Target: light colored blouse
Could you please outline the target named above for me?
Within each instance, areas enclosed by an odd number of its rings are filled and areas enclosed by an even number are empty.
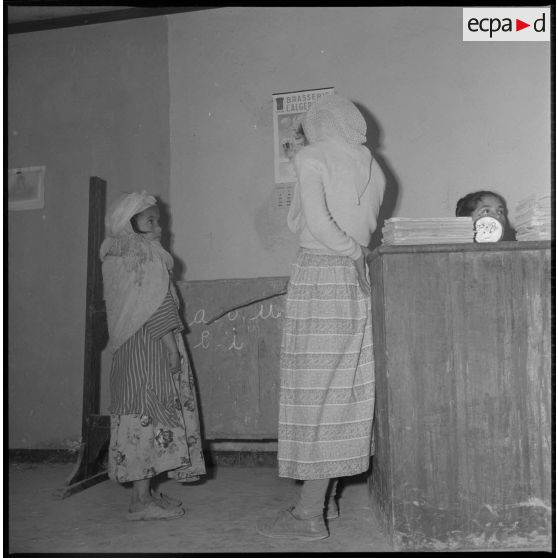
[[[288,220],[289,228],[299,236],[300,247],[318,250],[335,255],[344,255],[356,260],[361,254],[361,246],[367,246],[377,225],[377,219],[385,188],[385,175],[366,147],[362,145],[350,145],[345,142],[326,140],[307,145],[296,154],[294,162],[298,179]]]

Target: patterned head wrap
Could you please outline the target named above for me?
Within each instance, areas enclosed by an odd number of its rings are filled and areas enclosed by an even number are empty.
[[[134,232],[131,225],[130,220],[133,216],[143,211],[148,208],[157,204],[157,199],[144,190],[140,192],[134,192],[125,194],[116,200],[110,207],[105,219],[105,223],[107,236],[116,237],[126,234],[131,234]]]
[[[340,138],[352,145],[359,145],[366,142],[366,134],[367,128],[366,123],[362,115],[355,105],[348,99],[337,94],[331,94],[320,99],[312,105],[305,115],[303,122],[303,127],[306,138],[311,143],[326,139]]]

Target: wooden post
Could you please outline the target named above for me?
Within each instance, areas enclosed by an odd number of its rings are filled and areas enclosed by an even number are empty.
[[[82,421],[82,437],[77,465],[65,483],[69,486],[58,491],[57,495],[63,498],[108,478],[102,462],[102,453],[106,446],[110,437],[110,417],[99,415],[100,405],[101,354],[108,341],[108,331],[106,321],[106,311],[103,296],[101,263],[99,255],[99,249],[104,237],[104,221],[106,201],[106,182],[98,177],[91,177],[89,188],[89,215],[87,271],[84,366]]]

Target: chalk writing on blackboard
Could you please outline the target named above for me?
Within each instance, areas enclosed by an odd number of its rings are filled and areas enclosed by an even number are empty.
[[[200,309],[198,310],[197,310],[192,321],[192,322],[187,323],[189,327],[196,324],[204,324],[206,323],[205,318],[205,309]]]
[[[200,342],[197,344],[192,347],[194,348],[199,348],[208,349],[210,345],[209,344],[210,332],[207,330],[203,330],[201,333],[200,338]]]
[[[270,303],[268,313],[264,315],[264,304],[260,305],[260,308],[258,313],[254,316],[248,319],[253,320],[260,318],[264,320],[265,320],[271,317],[271,318],[276,319],[282,316],[280,310],[276,315],[273,311],[273,303]]]
[[[192,329],[189,335],[194,337],[192,348],[197,349],[205,350],[209,349],[213,346],[218,349],[228,351],[234,350],[241,351],[246,345],[245,341],[239,339],[240,335],[236,328],[232,326],[232,330],[220,331],[219,336],[225,336],[225,339],[215,340],[216,335],[209,329],[204,328],[196,332],[196,328]],[[239,311],[235,310],[227,314],[227,319],[231,322],[235,322],[239,320],[244,324],[247,320],[251,322],[259,319],[264,320],[272,319],[273,320],[279,319],[282,315],[282,311],[274,308],[272,303],[267,304],[260,304],[256,313],[250,316],[246,316],[240,315]],[[208,325],[205,319],[206,310],[202,308],[196,311],[193,320],[187,323],[189,327],[203,325]],[[230,335],[232,332],[232,340],[229,342]],[[217,341],[225,341],[225,344]]]
[[[233,350],[231,349],[238,350],[242,350],[243,346],[244,348],[244,343],[241,343],[239,346],[236,341],[237,337],[236,330],[237,329],[233,328],[233,340],[231,344],[228,348],[228,350]]]

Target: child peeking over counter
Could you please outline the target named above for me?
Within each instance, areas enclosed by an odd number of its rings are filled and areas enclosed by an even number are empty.
[[[482,190],[470,193],[463,197],[457,202],[455,214],[458,217],[471,216],[474,224],[476,242],[492,242],[510,240],[515,240],[515,235],[513,229],[509,226],[507,205],[503,197],[491,191]]]
[[[173,266],[173,258],[160,244],[159,210],[156,198],[144,191],[129,193],[118,200],[109,211],[105,220],[107,235],[100,250],[112,364],[110,379],[110,398],[111,429],[108,462],[108,473],[111,480],[121,483],[132,482],[132,493],[127,520],[156,520],[177,518],[185,513],[180,501],[155,491],[153,482],[158,475],[165,473],[179,482],[193,482],[205,473],[194,383],[181,333],[183,328],[178,311],[178,297],[169,275]]]

